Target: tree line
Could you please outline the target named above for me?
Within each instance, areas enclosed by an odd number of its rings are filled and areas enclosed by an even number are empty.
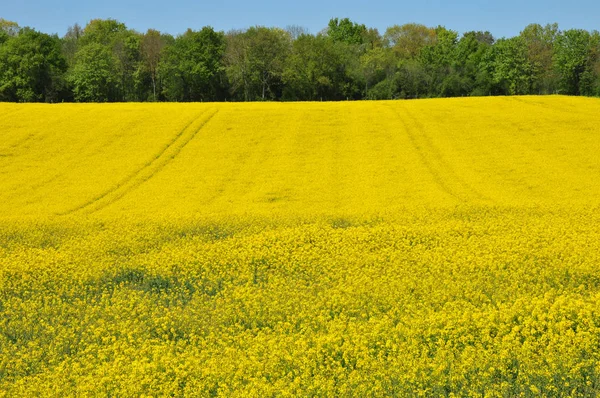
[[[347,18],[330,20],[327,27],[317,34],[311,34],[301,27],[291,26],[285,29],[258,26],[224,33],[207,26],[199,30],[190,29],[176,37],[151,29],[142,34],[113,19],[94,19],[84,27],[74,24],[63,37],[43,33],[0,18],[0,101],[21,102],[212,101],[261,101],[346,100],[537,94],[555,94],[600,96],[600,32],[578,29],[560,30],[557,24],[530,24],[516,37],[495,39],[489,32],[474,31],[461,34],[442,26],[430,27],[413,23],[388,27],[383,34]]]

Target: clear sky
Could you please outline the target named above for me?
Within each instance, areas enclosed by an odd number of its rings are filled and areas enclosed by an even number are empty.
[[[214,0],[210,1],[194,0],[0,0],[0,18],[18,22],[22,26],[30,26],[45,33],[57,33],[62,36],[70,26],[77,22],[83,26],[92,18],[113,18],[125,23],[129,27],[142,32],[150,28],[173,34],[183,33],[188,27],[196,30],[208,24],[218,30],[240,29],[255,25],[286,27],[288,25],[300,25],[314,34],[324,28],[331,17],[349,17],[354,21],[379,29],[382,34],[388,26],[413,22],[421,23],[430,26],[443,25],[460,33],[471,30],[488,30],[497,38],[517,35],[527,24],[535,22],[544,24],[558,21],[560,29],[579,28],[590,30],[600,30],[600,0],[495,0],[487,1],[465,0],[413,0],[409,1],[401,0],[360,1],[356,0],[297,0],[293,1],[273,0]]]

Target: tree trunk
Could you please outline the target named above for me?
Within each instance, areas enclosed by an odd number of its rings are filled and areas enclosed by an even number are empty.
[[[153,92],[154,102],[156,102],[156,86],[155,77],[153,73],[152,76]]]

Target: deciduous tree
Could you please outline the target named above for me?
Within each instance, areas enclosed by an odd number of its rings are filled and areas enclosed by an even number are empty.
[[[89,43],[78,51],[75,58],[75,64],[68,75],[68,80],[72,86],[75,100],[79,102],[99,102],[116,101],[118,98],[118,75],[114,74],[115,68],[115,60],[109,48],[99,43]]]
[[[225,39],[223,33],[214,31],[213,27],[205,27],[198,31],[188,30],[182,35],[177,37],[172,44],[164,48],[159,65],[159,73],[163,82],[163,93],[168,100],[183,101],[205,101],[222,99],[224,88],[224,68],[223,59],[225,48]]]
[[[66,61],[62,54],[60,39],[56,36],[52,36],[27,28],[23,28],[16,37],[11,35],[7,41],[0,46],[0,100],[7,101],[32,102],[55,102],[61,100],[65,94],[65,88],[63,76],[67,68]]]
[[[144,64],[148,71],[152,82],[152,86],[153,100],[156,101],[156,84],[158,77],[158,69],[161,56],[161,52],[165,45],[166,44],[159,31],[150,28],[142,38],[141,43],[141,53]]]
[[[245,31],[230,32],[227,36],[227,50],[226,54],[227,74],[231,82],[233,93],[237,93],[241,90],[245,100],[259,100],[275,99],[281,96],[283,74],[287,58],[291,52],[292,42],[289,33],[279,28],[253,27]]]

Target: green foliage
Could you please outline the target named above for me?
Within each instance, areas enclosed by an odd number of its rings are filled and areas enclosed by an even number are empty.
[[[401,26],[397,25],[388,28],[385,33],[383,39],[387,46],[393,49],[394,53],[400,58],[404,59],[409,58],[414,58],[419,55],[422,48],[435,44],[437,38],[435,29],[430,28],[419,24],[410,23]]]
[[[291,37],[289,33],[279,28],[253,27],[245,31],[232,31],[227,36],[226,70],[233,94],[244,100],[260,100],[281,98],[283,76],[287,60],[291,51]]]
[[[489,32],[466,32],[457,44],[452,76],[458,77],[457,81],[461,83],[453,90],[455,96],[476,95],[482,95],[489,91],[489,77],[481,72],[481,67],[486,56],[490,51],[495,40]],[[446,90],[444,96],[451,96],[450,91]],[[446,87],[450,87],[451,80],[446,82]]]
[[[63,53],[70,67],[74,64],[75,55],[79,47],[80,43],[80,39],[83,34],[83,29],[77,24],[72,25],[74,26],[69,27],[67,32],[62,41],[63,49]]]
[[[19,25],[15,22],[6,20],[0,17],[0,44],[6,42],[9,38],[14,37],[19,33],[20,29]]]
[[[527,47],[525,41],[520,37],[515,37],[510,39],[500,39],[494,46],[490,53],[487,61],[490,74],[492,77],[493,83],[499,87],[503,94],[518,95],[531,93],[533,86],[535,74],[534,68],[527,56]]]
[[[427,95],[428,85],[428,76],[423,64],[415,59],[411,59],[407,60],[399,61],[396,77],[398,88],[398,98],[419,98]]]
[[[114,72],[115,68],[115,61],[109,49],[101,44],[97,43],[91,43],[80,49],[76,56],[76,63],[68,75],[68,79],[73,88],[74,99],[79,102],[100,102],[115,101],[117,98],[117,77]]]
[[[225,48],[225,39],[223,33],[214,31],[211,27],[205,27],[198,31],[187,30],[183,35],[176,38],[172,45],[165,47],[159,66],[159,72],[163,85],[163,93],[166,99],[173,101],[212,101],[221,99],[223,94],[224,66],[222,62]]]
[[[421,49],[418,59],[423,65],[427,75],[427,90],[431,96],[444,96],[448,91],[445,82],[449,76],[453,72],[452,68],[455,62],[456,56],[456,50],[458,42],[458,33],[440,26],[435,29],[436,35],[436,39],[435,44],[426,46]]]
[[[136,86],[135,75],[141,63],[140,45],[141,41],[140,35],[131,31],[124,31],[119,33],[113,46],[113,56],[115,60],[115,69],[118,76],[120,90],[118,99],[124,101],[136,101],[139,97],[136,92]]]
[[[549,24],[544,27],[538,24],[530,24],[520,34],[527,46],[527,56],[534,69],[535,78],[533,92],[541,94],[550,94],[557,88],[557,75],[553,65],[554,44],[558,33],[558,25],[556,24]]]
[[[360,59],[360,65],[365,82],[365,96],[370,99],[391,99],[393,95],[391,88],[390,80],[394,71],[394,60],[392,52],[386,48],[379,47],[369,50],[362,55]],[[377,86],[376,90],[371,89],[373,86]],[[378,82],[387,82],[383,84],[378,84]]]
[[[344,18],[332,18],[325,30],[315,36],[299,26],[290,26],[286,30],[258,26],[225,34],[207,26],[196,32],[190,29],[176,38],[152,29],[143,34],[131,30],[123,23],[113,19],[94,19],[83,28],[74,24],[62,39],[37,33],[0,18],[0,101],[208,101],[239,100],[244,101],[377,99],[561,93],[575,95],[600,96],[600,32],[575,29],[560,31],[557,24],[530,24],[517,36],[496,41],[489,31],[466,32],[462,36],[442,26],[434,28],[412,23],[388,27],[382,37],[377,30]]]
[[[339,71],[339,58],[336,45],[322,35],[315,36],[303,34],[292,43],[292,50],[282,75],[283,82],[285,86],[284,98],[288,100],[299,100],[303,99],[312,100],[324,100],[336,99],[335,93],[338,92],[341,79]]]
[[[576,95],[581,93],[582,83],[585,91],[589,85],[589,72],[587,68],[591,52],[592,43],[590,33],[584,30],[576,29],[572,29],[563,32],[556,37],[556,42],[554,54],[554,59],[555,65],[560,77],[560,89],[562,93]]]
[[[110,46],[114,44],[119,33],[122,33],[127,31],[126,25],[113,19],[94,19],[88,23],[84,29],[82,38],[81,39],[81,44],[86,45],[92,43],[101,44],[105,46]]]
[[[76,101],[91,101],[95,102],[118,101],[137,101],[148,98],[149,88],[143,86],[147,79],[144,73],[142,57],[142,35],[134,31],[128,30],[124,24],[112,19],[103,20],[97,19],[92,21],[82,30],[76,25],[70,29],[64,41],[64,50],[70,60],[69,81],[72,85],[73,96]]]
[[[328,24],[327,34],[333,41],[342,42],[349,44],[363,44],[365,34],[367,33],[366,25],[353,22],[348,18],[344,18],[340,20],[337,18],[332,18]]]
[[[23,28],[17,36],[6,34],[4,43],[0,47],[0,101],[31,102],[54,102],[58,100],[64,90],[63,74],[66,70],[66,61],[62,54],[60,42],[57,37],[38,32],[29,28]]]
[[[158,70],[161,58],[161,54],[167,43],[166,37],[162,36],[159,31],[150,28],[145,35],[141,38],[140,49],[141,61],[136,72],[136,82],[138,87],[143,87],[149,78],[152,85],[152,100],[157,101],[157,90]]]

